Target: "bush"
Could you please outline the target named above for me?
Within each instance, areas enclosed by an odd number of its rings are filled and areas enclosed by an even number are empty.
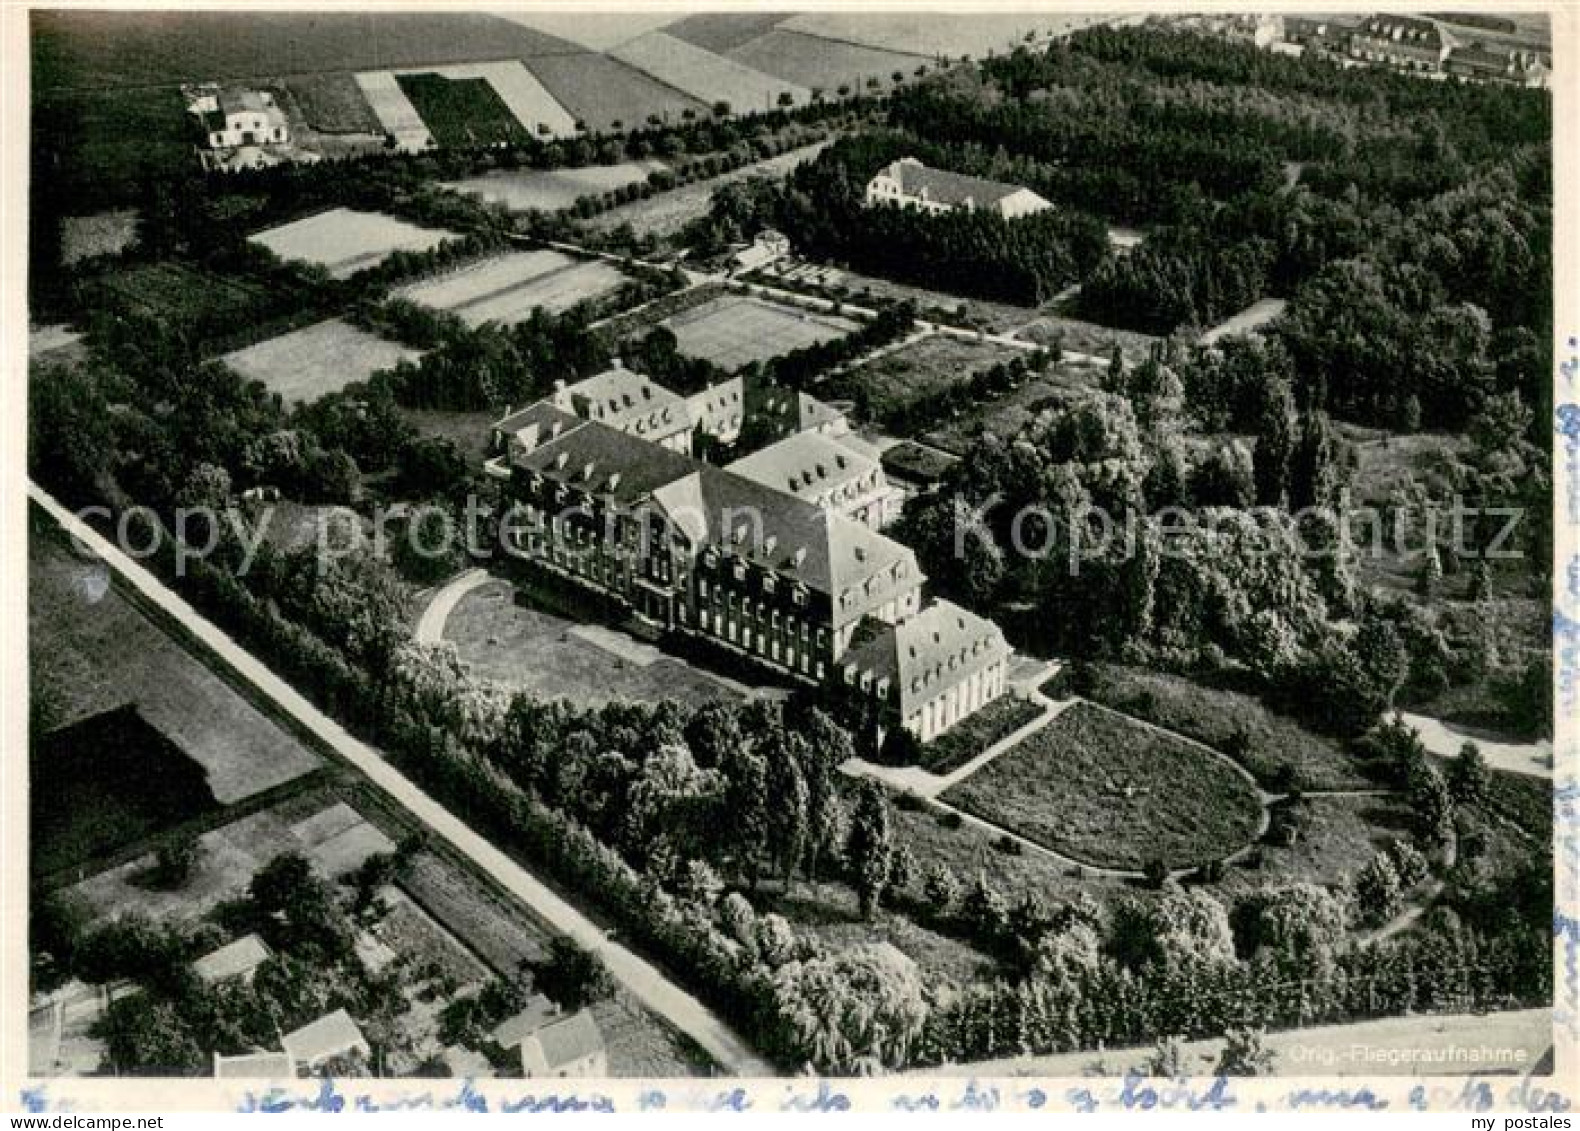
[[[545,995],[568,1010],[578,1009],[611,996],[615,989],[614,980],[602,958],[588,950],[567,935],[557,935],[551,941],[546,959],[533,969],[537,984]]]

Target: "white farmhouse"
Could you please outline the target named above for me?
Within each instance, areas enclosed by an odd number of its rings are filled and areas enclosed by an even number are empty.
[[[199,96],[188,108],[202,120],[208,148],[216,150],[233,149],[250,146],[286,144],[290,141],[290,131],[286,116],[269,93],[247,89],[229,89]]]
[[[1013,219],[1052,209],[1052,203],[1026,188],[926,166],[913,157],[904,157],[883,168],[867,184],[864,199],[868,207],[886,204],[917,208],[929,213],[942,213],[958,210],[984,210],[996,213],[1004,219]]]

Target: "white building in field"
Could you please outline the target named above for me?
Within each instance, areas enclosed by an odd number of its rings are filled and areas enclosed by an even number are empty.
[[[867,206],[890,205],[917,208],[933,214],[954,211],[958,209],[991,211],[1006,219],[1014,219],[1052,209],[1052,203],[1026,188],[925,166],[916,158],[904,157],[883,168],[868,183],[864,198]]]
[[[285,144],[290,141],[290,130],[286,116],[270,93],[248,89],[231,89],[199,95],[187,108],[200,117],[209,149],[219,150]]]

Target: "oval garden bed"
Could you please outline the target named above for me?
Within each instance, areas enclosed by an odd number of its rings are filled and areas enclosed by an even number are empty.
[[[1264,817],[1260,798],[1246,778],[1225,760],[1190,743],[1089,703],[1079,703],[943,794],[941,800],[1078,861],[1101,867],[1139,871],[1151,860],[1160,859],[1172,870],[1225,858],[1257,837]]]

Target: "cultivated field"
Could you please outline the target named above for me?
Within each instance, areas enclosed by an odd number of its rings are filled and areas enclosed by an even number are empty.
[[[220,360],[246,379],[257,380],[288,402],[307,403],[359,381],[365,381],[376,372],[393,368],[400,360],[416,361],[422,353],[373,336],[339,319],[331,319],[223,356]]]
[[[230,804],[297,778],[320,765],[321,759],[234,691],[224,680],[130,603],[109,582],[109,575],[100,563],[78,559],[49,534],[34,533],[29,541],[29,663],[35,687],[46,687],[59,726],[129,704],[135,704],[142,716],[206,770],[208,785],[218,802]]]
[[[114,255],[120,253],[136,239],[138,218],[135,210],[123,209],[86,216],[65,217],[62,224],[62,262],[67,266],[100,255]]]
[[[496,579],[466,595],[448,619],[443,636],[456,644],[460,655],[479,675],[541,698],[562,697],[577,705],[596,706],[617,700],[653,701],[670,697],[694,704],[737,698],[737,692],[702,671],[612,631],[587,625],[520,603],[511,584]]]
[[[610,55],[710,106],[725,101],[734,113],[770,110],[778,106],[781,95],[788,95],[798,105],[810,101],[810,91],[805,87],[770,76],[661,32],[653,32],[614,48]]]
[[[950,453],[964,457],[984,433],[990,433],[1002,439],[1010,439],[1042,412],[1068,404],[1079,394],[1076,385],[1053,380],[1033,379],[1006,395],[987,402],[979,402],[957,417],[925,433],[922,438],[927,443]]]
[[[439,143],[449,145],[481,144],[530,137],[564,137],[575,133],[575,119],[517,59],[436,67],[429,71],[399,73],[396,78]]]
[[[355,82],[378,121],[383,132],[391,136],[399,149],[410,151],[421,150],[434,143],[434,138],[427,125],[401,85],[396,74],[390,71],[369,71],[355,74]]]
[[[651,160],[553,170],[497,170],[461,181],[446,183],[444,187],[479,197],[487,202],[501,204],[514,211],[538,210],[555,211],[570,207],[582,196],[596,194],[646,181],[652,173],[665,167],[663,161]]]
[[[324,267],[334,278],[343,279],[377,265],[397,251],[428,251],[449,239],[458,238],[456,234],[442,229],[427,229],[384,214],[337,208],[307,216],[254,234],[249,241],[267,248],[282,260],[308,262]]]
[[[1200,748],[1093,705],[1079,703],[941,796],[949,803],[1082,862],[1105,867],[1139,869],[1155,858],[1174,869],[1221,858],[1249,844],[1257,834],[1262,814],[1258,796],[1239,773]]]
[[[910,80],[918,66],[930,65],[930,59],[848,43],[841,43],[778,28],[727,52],[729,59],[803,87],[823,89],[826,97],[836,97],[840,86],[849,86],[854,94],[865,92],[868,79],[878,79],[884,91],[893,87],[892,75],[897,72]]]
[[[981,56],[993,51],[1004,53],[1023,40],[1028,31],[1041,35],[1053,32],[1063,33],[1097,21],[1097,16],[1053,13],[942,13],[938,12],[852,13],[825,11],[798,15],[779,26],[786,30],[913,55],[959,57],[963,55]]]
[[[571,114],[594,130],[629,129],[644,125],[651,117],[676,123],[687,110],[700,115],[709,109],[702,102],[604,54],[584,54],[572,56],[546,56],[529,60],[530,70]]]
[[[753,362],[767,360],[813,345],[843,337],[858,327],[851,320],[781,306],[752,297],[729,295],[667,320],[665,324],[675,333],[681,354],[705,359],[728,371],[736,371]]]
[[[397,294],[414,302],[452,312],[472,327],[491,321],[509,324],[526,319],[538,307],[555,313],[616,290],[626,279],[616,267],[603,260],[581,261],[554,251],[511,252],[438,278],[404,288]]]
[[[620,206],[600,214],[588,222],[588,226],[596,230],[607,231],[629,223],[637,235],[664,238],[674,235],[689,223],[708,213],[714,191],[723,185],[753,177],[783,178],[804,162],[812,159],[830,143],[823,141],[791,151],[714,178],[696,182]]]
[[[853,399],[862,415],[881,424],[975,373],[1021,353],[1012,347],[962,339],[947,335],[932,334],[833,377],[819,386],[818,395],[824,398]]]
[[[1095,684],[1088,696],[1117,709],[1174,730],[1232,756],[1254,774],[1266,788],[1282,791],[1293,787],[1305,790],[1360,789],[1375,787],[1336,740],[1313,733],[1287,717],[1273,713],[1250,695],[1201,685],[1171,674],[1105,664],[1093,667]]]

